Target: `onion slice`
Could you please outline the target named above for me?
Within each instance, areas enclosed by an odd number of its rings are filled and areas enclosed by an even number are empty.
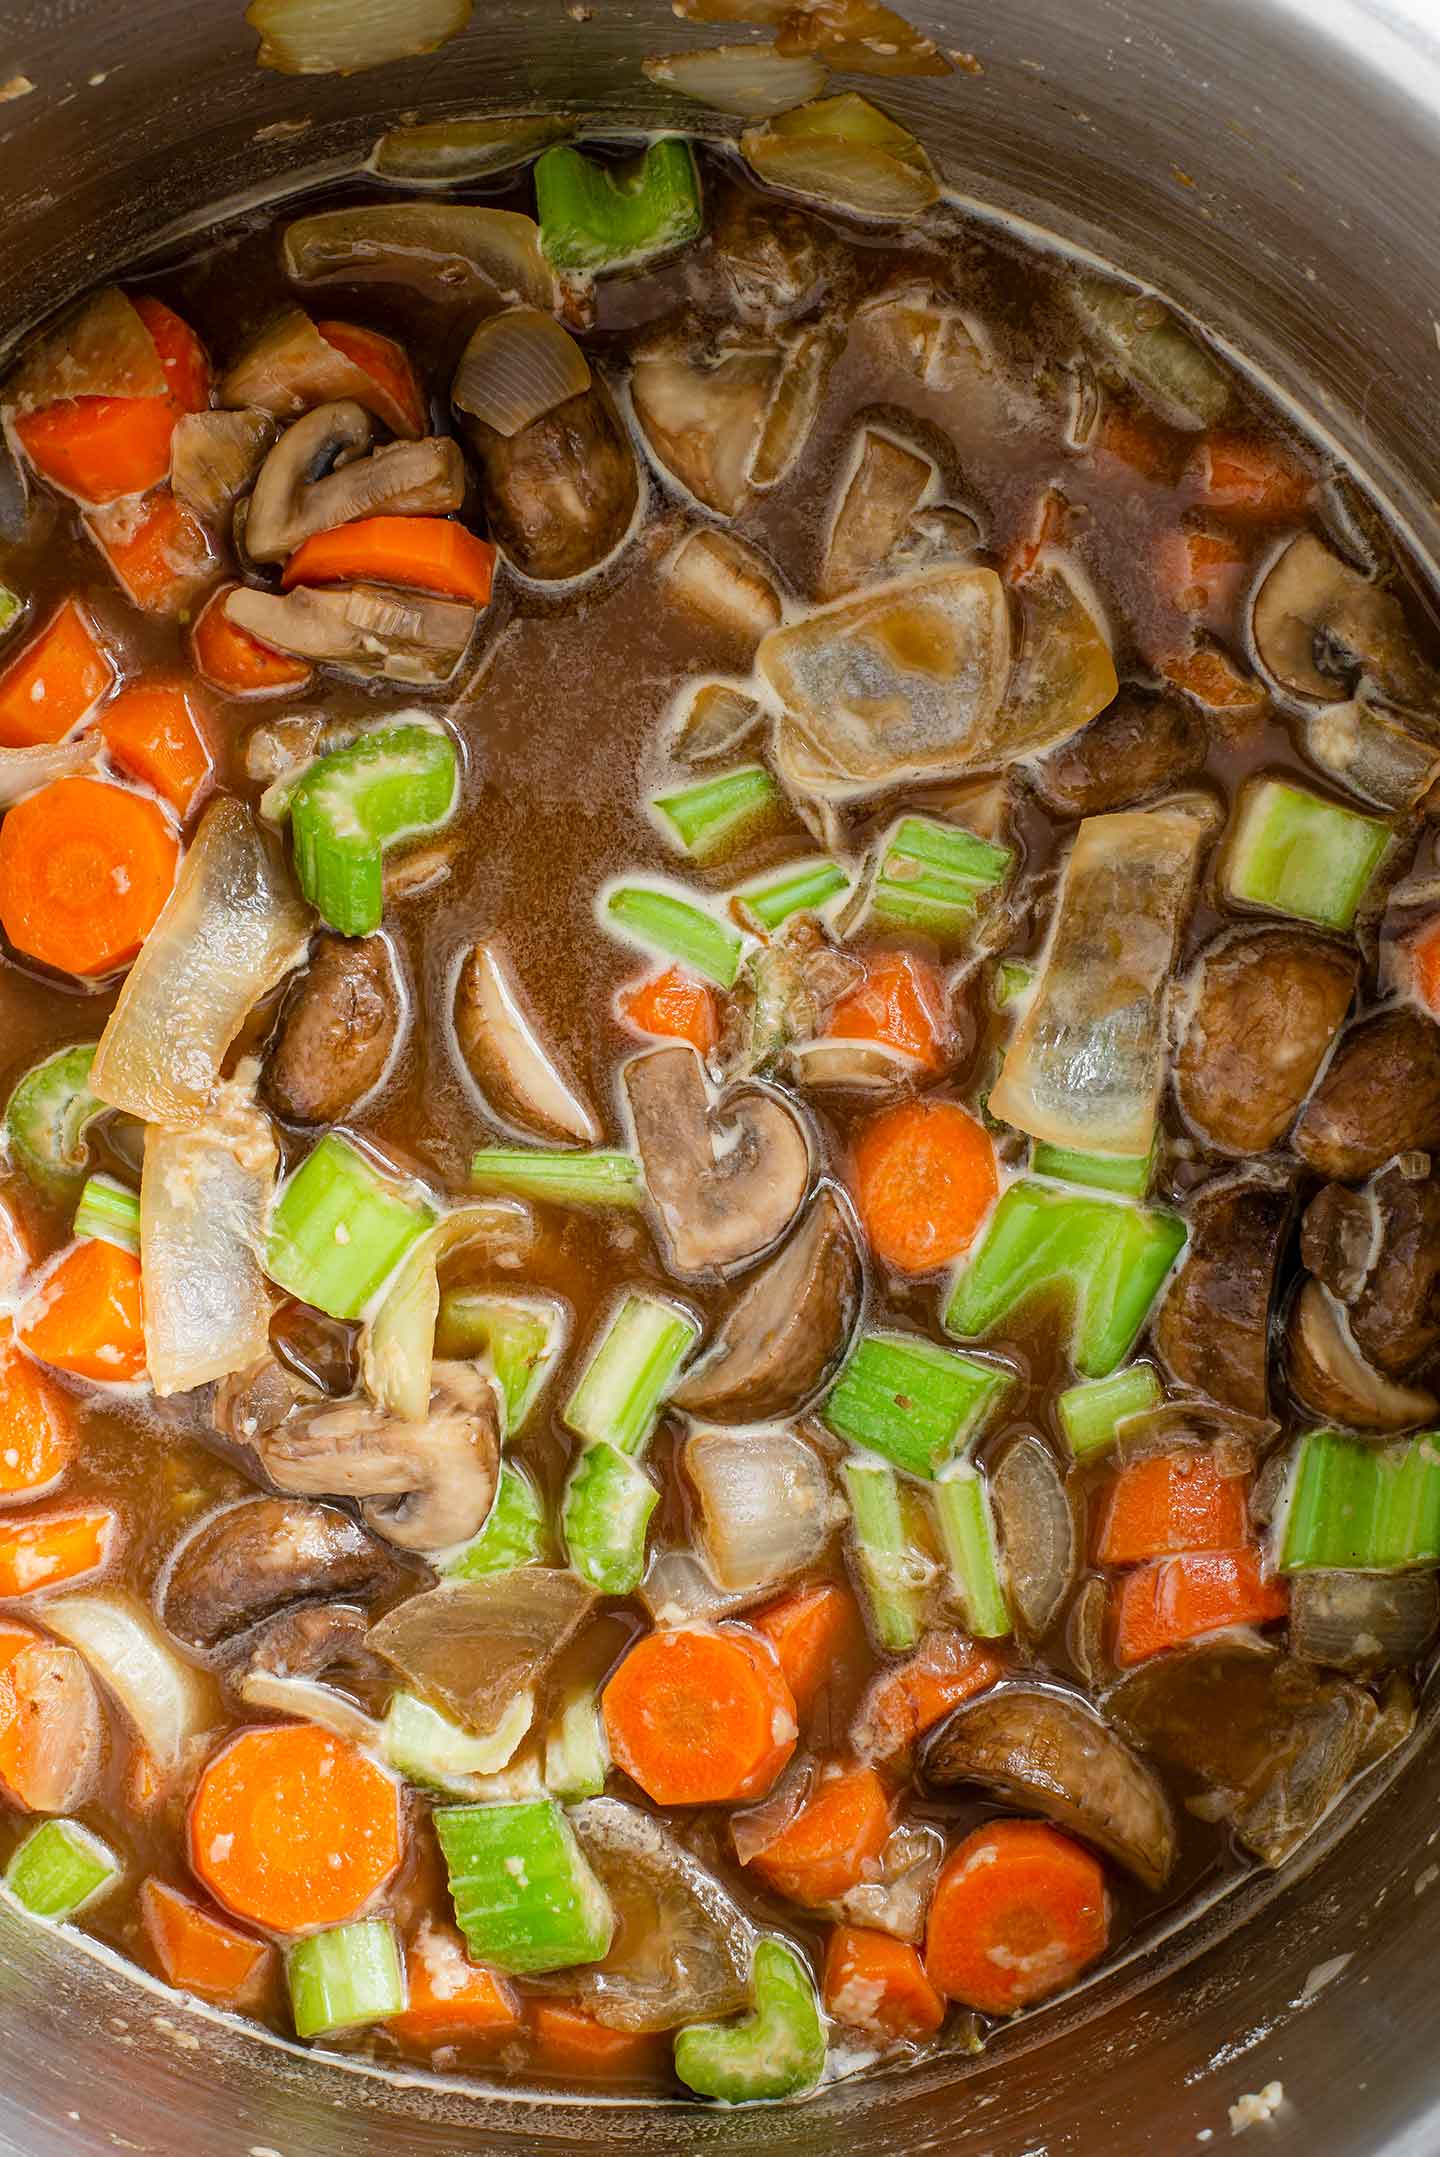
[[[782,55],[774,45],[730,44],[704,49],[645,58],[642,69],[651,82],[721,111],[745,117],[763,117],[785,111],[821,95],[827,80],[826,67],[812,55]]]
[[[5,406],[25,410],[84,395],[144,397],[164,395],[169,387],[153,338],[130,299],[113,284],[95,293],[36,344],[6,380],[3,393]]]
[[[742,138],[742,153],[758,178],[770,185],[853,215],[890,221],[916,217],[938,199],[939,187],[932,170],[906,163],[877,145],[837,137],[781,135],[766,129],[751,129]]]
[[[1037,1640],[1048,1631],[1070,1591],[1079,1558],[1074,1518],[1061,1474],[1047,1445],[1035,1434],[1023,1434],[1012,1443],[991,1476],[991,1496],[1004,1549],[1012,1602],[1026,1631]]]
[[[377,1312],[362,1336],[361,1351],[363,1381],[374,1402],[402,1420],[421,1423],[428,1413],[432,1387],[435,1333],[440,1301],[438,1266],[449,1253],[471,1243],[486,1242],[509,1255],[519,1255],[529,1241],[532,1223],[528,1210],[516,1200],[497,1199],[459,1208],[445,1216],[410,1250]]]
[[[508,440],[570,398],[588,391],[593,377],[582,349],[554,317],[532,307],[517,307],[483,319],[469,339],[454,376],[451,393],[454,406],[476,417]]]
[[[54,780],[78,771],[95,760],[97,744],[89,734],[54,745],[42,745],[0,749],[0,809],[8,808],[25,796]]]
[[[836,1526],[836,1513],[826,1469],[814,1448],[791,1431],[763,1430],[705,1430],[689,1438],[684,1449],[684,1467],[698,1497],[697,1545],[707,1568],[721,1589],[739,1591],[769,1587],[802,1571],[818,1557]]]
[[[348,1696],[317,1679],[285,1675],[257,1669],[240,1678],[235,1689],[245,1704],[260,1710],[312,1722],[343,1739],[378,1753],[384,1745],[382,1727]]]
[[[390,130],[378,140],[370,159],[370,169],[381,179],[418,186],[439,187],[478,179],[525,164],[547,147],[572,135],[577,121],[569,113],[489,117],[459,117]]]
[[[549,308],[557,297],[554,277],[540,249],[538,225],[526,215],[473,204],[428,202],[372,204],[313,214],[287,226],[281,243],[284,272],[300,283],[335,281],[399,283],[439,299],[500,301]]]
[[[42,1619],[49,1630],[78,1650],[133,1723],[158,1769],[167,1774],[180,1767],[192,1742],[220,1721],[214,1683],[184,1660],[170,1646],[147,1609],[123,1590],[102,1589],[55,1598],[45,1605]]]
[[[288,75],[349,74],[433,52],[464,29],[471,17],[472,0],[252,0],[244,15],[262,39],[255,63]]]

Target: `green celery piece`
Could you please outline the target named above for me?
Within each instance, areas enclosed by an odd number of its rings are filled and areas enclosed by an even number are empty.
[[[140,1249],[140,1204],[138,1195],[114,1178],[104,1175],[91,1175],[85,1183],[73,1222],[75,1237],[103,1240],[137,1256]]]
[[[107,1112],[107,1105],[90,1091],[89,1079],[98,1043],[88,1042],[57,1050],[27,1071],[12,1090],[5,1114],[5,1134],[13,1161],[46,1197],[62,1202],[73,1195],[82,1182],[87,1162],[86,1134],[92,1121]]]
[[[727,852],[763,824],[773,820],[782,808],[782,798],[772,777],[762,765],[750,764],[704,779],[682,789],[655,798],[653,806],[671,828],[684,850],[704,864]]]
[[[316,761],[304,774],[289,804],[297,875],[304,895],[334,929],[351,938],[371,934],[383,916],[383,855],[394,843],[442,828],[454,814],[459,792],[459,762],[452,739],[435,725],[412,722],[378,730]]]
[[[994,996],[997,1007],[1003,1009],[1029,992],[1036,978],[1036,968],[1024,963],[1013,961],[1001,961],[994,985]]]
[[[1320,1429],[1299,1439],[1279,1541],[1281,1571],[1356,1569],[1383,1572],[1440,1565],[1440,1433],[1428,1432],[1379,1445]]]
[[[276,1285],[337,1319],[356,1320],[411,1247],[436,1219],[431,1207],[409,1196],[345,1138],[332,1132],[323,1137],[285,1184],[273,1210],[264,1268]]]
[[[632,1155],[618,1150],[573,1151],[491,1147],[478,1149],[471,1158],[470,1181],[476,1190],[508,1194],[561,1205],[633,1208],[640,1204],[643,1194],[640,1165]]]
[[[533,1696],[524,1692],[511,1701],[492,1730],[479,1737],[419,1696],[400,1689],[391,1696],[382,1728],[383,1753],[388,1764],[407,1780],[427,1788],[463,1795],[473,1795],[473,1778],[495,1774],[508,1764],[530,1727],[534,1710]]]
[[[1013,1372],[899,1332],[872,1332],[863,1336],[827,1399],[821,1419],[836,1436],[880,1454],[901,1470],[918,1477],[933,1478],[943,1464],[976,1435],[1014,1381]]]
[[[30,1832],[13,1852],[4,1874],[5,1885],[31,1916],[58,1922],[66,1921],[115,1885],[123,1875],[120,1861],[104,1842],[78,1821],[52,1817]]]
[[[1032,1146],[1030,1169],[1033,1174],[1063,1182],[1112,1191],[1125,1196],[1143,1197],[1148,1189],[1153,1172],[1155,1149],[1143,1156],[1106,1156],[1055,1146],[1037,1139]]]
[[[723,989],[732,988],[739,968],[744,941],[737,930],[711,913],[669,891],[631,884],[612,890],[605,907],[606,921],[630,942],[680,961]]]
[[[642,1451],[652,1435],[662,1404],[684,1360],[699,1337],[700,1327],[689,1314],[653,1295],[628,1293],[606,1326],[562,1414],[566,1425],[587,1443],[605,1442],[630,1455]]]
[[[826,857],[816,857],[787,865],[781,870],[738,889],[732,903],[740,917],[759,931],[768,934],[781,927],[791,915],[803,911],[817,911],[851,888],[849,878],[836,862]]]
[[[883,927],[920,932],[942,942],[964,936],[975,921],[982,899],[1004,882],[1014,864],[1014,850],[987,842],[963,827],[925,816],[904,816],[887,838],[870,893],[870,917]]]
[[[544,1781],[551,1794],[569,1804],[603,1794],[610,1764],[596,1689],[582,1686],[569,1696],[545,1739]]]
[[[1012,1620],[1002,1578],[998,1547],[986,1480],[976,1463],[956,1462],[941,1475],[934,1487],[934,1510],[952,1582],[968,1631],[978,1638],[1001,1638],[1012,1631]]]
[[[11,629],[19,619],[23,611],[24,602],[16,593],[7,586],[0,584],[0,635],[3,635]]]
[[[601,274],[683,246],[699,235],[703,223],[698,173],[689,144],[682,137],[666,137],[651,143],[641,157],[621,166],[600,164],[566,144],[549,149],[538,159],[534,174],[541,249],[556,268]]]
[[[894,1471],[872,1457],[850,1457],[842,1463],[842,1474],[851,1511],[856,1554],[864,1595],[876,1636],[888,1653],[914,1648],[923,1630],[924,1593],[929,1577],[928,1565],[917,1557],[907,1525],[900,1486]]]
[[[606,1442],[587,1444],[572,1471],[563,1501],[562,1524],[572,1570],[603,1594],[630,1594],[637,1588],[645,1572],[647,1527],[660,1498],[653,1480],[633,1458]]]
[[[756,1944],[752,1966],[753,2010],[738,2021],[694,2024],[680,2030],[674,2039],[674,2065],[678,2079],[698,2094],[734,2104],[799,2095],[817,2086],[825,2066],[827,2046],[824,2026],[810,1973],[793,1948],[777,1938],[765,1937]]]
[[[1349,931],[1367,886],[1392,837],[1388,824],[1278,780],[1262,779],[1249,785],[1242,796],[1224,870],[1225,887],[1235,901],[1287,914],[1334,930]]]
[[[531,1478],[513,1460],[502,1461],[495,1500],[482,1528],[439,1567],[445,1578],[478,1579],[542,1561],[548,1540],[545,1510]]]
[[[295,2030],[302,2041],[365,2026],[401,2013],[406,2003],[406,1985],[394,1927],[388,1920],[369,1918],[310,1935],[289,1947],[284,1964]]]
[[[1094,1457],[1114,1444],[1118,1423],[1128,1417],[1145,1413],[1160,1405],[1163,1390],[1155,1370],[1149,1364],[1136,1364],[1115,1371],[1109,1376],[1072,1386],[1060,1395],[1056,1404],[1060,1424],[1072,1454],[1077,1461]]]
[[[547,1381],[565,1338],[566,1316],[564,1305],[550,1299],[503,1295],[487,1291],[458,1289],[442,1292],[436,1331],[436,1353],[443,1357],[463,1359],[485,1358],[500,1391],[504,1412],[504,1434],[509,1439],[521,1430]]]
[[[438,1809],[432,1817],[447,1869],[458,1924],[473,1957],[512,1975],[540,1974],[604,1958],[614,1932],[614,1915],[606,1893],[587,1862],[559,1802],[546,1799]]]
[[[1184,1223],[1174,1214],[1061,1190],[1022,1177],[1005,1191],[956,1279],[945,1314],[945,1328],[960,1339],[979,1339],[1038,1294],[1064,1295],[1071,1308],[1070,1356],[1079,1374],[1091,1378],[1105,1377],[1124,1359],[1185,1240]]]

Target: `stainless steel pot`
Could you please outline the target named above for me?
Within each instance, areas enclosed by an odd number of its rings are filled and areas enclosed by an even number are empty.
[[[837,2088],[798,2110],[730,2115],[618,2105],[532,2105],[354,2071],[220,2023],[0,1907],[0,2157],[493,2157],[550,2152],[783,2152],[785,2157],[1022,2157],[1170,2157],[1230,2141],[1227,2105],[1276,2081],[1284,2103],[1248,2149],[1342,2157],[1433,2157],[1440,2144],[1432,1898],[1440,1881],[1440,1748],[1423,1740],[1342,1839],[1337,1821],[1283,1888],[1249,1887],[1177,1942],[1018,2028],[983,2057]],[[906,10],[984,70],[883,91],[942,161],[957,189],[1147,277],[1227,338],[1354,460],[1427,556],[1440,554],[1436,420],[1440,370],[1440,8],[1429,0],[927,0]],[[644,52],[696,42],[661,0],[478,0],[469,31],[435,55],[352,77],[287,79],[261,71],[237,0],[4,0],[0,73],[35,85],[0,108],[0,341],[225,198],[260,200],[308,173],[345,170],[396,113],[565,106],[635,122],[695,117],[650,93],[636,65]]]

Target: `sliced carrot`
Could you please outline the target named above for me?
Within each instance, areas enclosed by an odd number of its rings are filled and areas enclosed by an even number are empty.
[[[771,1642],[801,1718],[809,1713],[823,1684],[860,1650],[865,1638],[863,1622],[853,1596],[842,1585],[826,1582],[793,1591],[753,1615],[749,1622]]]
[[[242,1931],[164,1881],[152,1876],[143,1883],[139,1896],[143,1926],[165,1979],[176,1989],[213,2003],[235,2003],[254,1993],[273,1954],[271,1946]]]
[[[271,650],[227,618],[224,608],[227,595],[239,587],[233,582],[226,582],[211,595],[192,628],[191,650],[198,673],[209,683],[233,697],[260,697],[304,690],[313,677],[313,667],[304,660]]]
[[[11,1659],[0,1674],[0,1784],[12,1800],[30,1811],[67,1814],[93,1797],[102,1761],[105,1731],[99,1696],[85,1661],[73,1647],[39,1639]]]
[[[68,1512],[0,1521],[0,1598],[10,1599],[75,1580],[100,1569],[108,1559],[116,1527],[116,1516],[106,1507],[94,1507]]]
[[[714,994],[707,985],[674,966],[663,973],[620,991],[617,1002],[622,1018],[643,1034],[689,1041],[703,1056],[715,1048],[720,1033]]]
[[[1069,515],[1069,503],[1059,490],[1052,486],[1047,489],[1032,509],[1026,532],[1009,546],[1002,560],[1001,573],[1006,583],[1015,584],[1025,581],[1034,571],[1044,550],[1063,543]]]
[[[1045,1823],[1001,1819],[973,1832],[952,1851],[942,1868],[928,1918],[925,1971],[937,1991],[987,2014],[1004,2015],[1053,1995],[1073,1980],[1106,1949],[1109,1927],[1108,1901],[1102,1867],[1089,1852]]]
[[[193,413],[207,408],[210,398],[210,368],[202,343],[191,327],[165,303],[150,295],[133,299],[134,310],[139,314],[155,345],[170,394],[182,412]]]
[[[67,599],[0,674],[0,746],[14,747],[56,743],[68,736],[84,721],[115,680],[115,669],[75,600]]]
[[[324,340],[368,373],[394,403],[413,435],[424,435],[427,423],[425,403],[410,359],[400,343],[373,330],[337,320],[321,320],[314,325]]]
[[[421,2048],[513,2033],[520,2023],[520,2009],[511,1988],[496,1972],[469,1959],[459,1933],[433,1925],[427,1919],[407,1948],[407,2006],[405,2012],[391,2019],[387,2027],[400,2039]]]
[[[1157,580],[1161,588],[1179,610],[1208,620],[1219,620],[1228,615],[1249,572],[1249,551],[1231,534],[1212,528],[1176,528],[1163,534],[1156,555]]]
[[[101,731],[112,759],[128,774],[153,788],[183,819],[188,816],[213,774],[213,762],[192,693],[178,682],[143,680],[130,684],[106,705],[101,717]]]
[[[212,1757],[201,1774],[190,1813],[189,1854],[194,1873],[225,1908],[271,1931],[286,1933],[341,1923],[357,1915],[396,1869],[402,1852],[397,1784],[356,1747],[313,1724],[293,1723],[244,1729]]]
[[[104,975],[133,959],[169,897],[180,855],[174,830],[155,802],[117,785],[80,775],[53,782],[11,808],[0,825],[0,922],[15,949],[59,971],[86,977]]]
[[[1279,521],[1302,514],[1313,490],[1312,480],[1292,458],[1264,439],[1232,431],[1213,431],[1203,438],[1190,460],[1186,475],[1198,500],[1229,515],[1264,521]]]
[[[877,1859],[891,1828],[890,1793],[873,1768],[858,1765],[824,1775],[808,1799],[778,1836],[750,1860],[750,1867],[786,1898],[807,1907],[820,1907],[835,1900],[865,1877],[865,1867]]]
[[[577,2005],[558,2000],[534,2002],[529,2021],[541,2063],[556,2075],[580,2077],[639,2078],[659,2072],[669,2059],[669,2041],[665,2033],[626,2031],[606,2027]]]
[[[1266,692],[1256,677],[1241,672],[1222,650],[1213,645],[1201,644],[1190,652],[1167,658],[1160,667],[1162,676],[1210,709],[1222,711],[1255,709],[1266,703]]]
[[[1248,1478],[1222,1474],[1212,1453],[1184,1450],[1133,1461],[1118,1470],[1109,1484],[1095,1540],[1095,1561],[1103,1566],[1124,1566],[1188,1551],[1235,1550],[1246,1541]]]
[[[67,1398],[14,1343],[10,1320],[0,1320],[0,1502],[22,1495],[27,1497],[41,1494],[58,1480],[73,1452],[74,1421]]]
[[[866,979],[834,1005],[826,1031],[832,1037],[873,1041],[898,1050],[934,1071],[945,1064],[943,1006],[939,982],[933,970],[911,953],[885,952],[872,955],[866,962]]]
[[[720,1625],[708,1630],[682,1628],[646,1635],[632,1647],[604,1688],[602,1707],[613,1760],[657,1804],[719,1804],[757,1797],[766,1792],[793,1753],[797,1732],[794,1700],[772,1647],[734,1625]]]
[[[282,577],[283,587],[359,580],[415,587],[484,606],[490,598],[497,550],[451,518],[384,514],[358,520],[312,535],[288,558]]]
[[[921,1274],[948,1263],[967,1248],[999,1193],[994,1147],[982,1124],[957,1103],[926,1098],[904,1102],[875,1116],[858,1134],[853,1153],[853,1187],[863,1227],[876,1254],[903,1272]]]
[[[1260,1551],[1249,1546],[1225,1552],[1192,1552],[1155,1561],[1121,1577],[1112,1593],[1113,1649],[1117,1663],[1126,1668],[1162,1651],[1234,1625],[1261,1625],[1287,1616],[1289,1598],[1282,1583],[1264,1578]]]
[[[140,502],[86,515],[85,524],[129,599],[141,610],[175,618],[187,615],[199,595],[219,575],[219,564],[201,524],[166,486],[144,497]]]
[[[1434,1015],[1440,1016],[1440,915],[1411,938],[1409,949],[1415,993]]]
[[[90,504],[103,504],[146,492],[164,480],[170,468],[171,439],[180,411],[170,395],[142,397],[83,396],[58,402],[16,418],[14,430],[30,462],[48,482]]]
[[[900,1766],[922,1736],[955,1707],[995,1683],[1004,1673],[1003,1663],[961,1631],[928,1633],[912,1656],[875,1678],[861,1707],[854,1731],[855,1749],[864,1757]]]
[[[17,1657],[26,1649],[40,1643],[42,1636],[31,1628],[18,1622],[0,1619],[0,1673],[8,1669]]]
[[[1094,447],[1101,454],[1115,459],[1146,480],[1167,487],[1177,484],[1184,452],[1182,439],[1154,420],[1113,406],[1107,407],[1095,432]]]
[[[74,1242],[48,1270],[16,1316],[16,1336],[31,1355],[59,1370],[98,1382],[127,1382],[142,1378],[146,1370],[140,1262],[137,1256],[101,1238]]]
[[[919,1953],[913,1945],[885,1933],[848,1925],[837,1925],[828,1937],[823,1974],[823,1999],[827,2012],[838,2022],[880,2038],[918,2040],[934,2034],[945,2020],[945,2001],[928,1978]]]

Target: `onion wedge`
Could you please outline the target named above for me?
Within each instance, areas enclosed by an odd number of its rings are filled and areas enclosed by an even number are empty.
[[[538,225],[529,216],[474,204],[425,202],[372,204],[318,213],[296,221],[284,230],[282,253],[284,271],[301,284],[333,281],[398,283],[440,299],[519,303],[549,309],[557,296],[554,277],[540,250]]]
[[[471,17],[472,0],[251,0],[245,18],[262,39],[255,63],[289,75],[350,74],[432,52],[465,29]]]
[[[58,1597],[44,1605],[43,1618],[47,1629],[77,1649],[132,1722],[160,1772],[169,1773],[180,1767],[191,1743],[220,1720],[213,1682],[183,1659],[172,1648],[147,1610],[124,1591],[107,1589]]]
[[[9,808],[22,798],[55,780],[76,772],[92,762],[96,754],[96,742],[85,733],[78,738],[53,745],[42,745],[0,749],[0,809]]]
[[[514,1200],[496,1199],[459,1208],[444,1217],[410,1250],[361,1341],[363,1383],[376,1404],[410,1423],[424,1421],[430,1405],[436,1324],[440,1305],[438,1268],[445,1255],[468,1244],[484,1242],[515,1256],[528,1244],[532,1223],[527,1209]]]

